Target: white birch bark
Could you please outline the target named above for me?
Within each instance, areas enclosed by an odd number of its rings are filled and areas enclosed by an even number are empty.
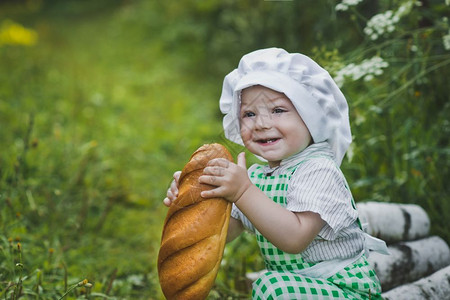
[[[421,239],[421,240],[397,243],[388,247],[391,255],[384,255],[374,252],[370,254],[368,260],[375,270],[380,281],[384,291],[386,291],[403,284],[415,281],[449,265],[450,265],[450,251],[449,247],[444,240],[436,236]]]
[[[356,204],[360,217],[361,222],[368,225],[366,231],[371,235],[379,238],[389,243],[412,240],[423,238],[429,235],[430,225],[430,220],[424,209],[417,205],[413,204],[385,203],[377,202],[362,202]]]
[[[412,283],[403,285],[382,294],[383,298],[386,300],[437,300],[450,299],[450,266],[448,266],[440,270],[427,277],[421,279]]]

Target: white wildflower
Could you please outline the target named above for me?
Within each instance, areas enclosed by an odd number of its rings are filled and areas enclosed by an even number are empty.
[[[371,81],[375,76],[379,76],[383,74],[383,68],[388,68],[388,63],[378,56],[363,60],[361,64],[357,65],[352,63],[339,70],[334,78],[338,86],[342,87],[347,77],[354,81],[358,80],[362,78],[365,81]]]
[[[364,0],[343,0],[342,2],[336,5],[336,10],[339,11],[346,11],[351,6],[355,6],[359,3],[363,1]]]
[[[344,11],[348,10],[348,6],[341,3],[337,4],[335,9],[338,11]]]
[[[364,33],[369,36],[373,40],[375,40],[381,35],[387,31],[388,31],[389,26],[390,28],[394,27],[395,22],[393,18],[392,17],[393,13],[390,9],[384,13],[375,15],[368,21],[367,25],[364,29]]]
[[[402,4],[395,12],[391,10],[376,15],[371,18],[364,29],[364,33],[368,36],[373,40],[375,40],[382,35],[386,33],[392,33],[395,29],[395,24],[397,24],[403,16],[407,15],[412,9],[414,5],[420,6],[422,2],[411,0]]]
[[[364,77],[364,81],[369,81],[373,80],[374,76],[372,74],[368,74]]]
[[[449,33],[443,36],[443,43],[445,50],[450,50],[450,31],[449,29]]]

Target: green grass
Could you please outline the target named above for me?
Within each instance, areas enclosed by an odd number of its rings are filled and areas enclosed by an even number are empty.
[[[193,151],[202,144],[220,139],[220,121],[216,118],[218,93],[211,93],[214,80],[186,79],[188,57],[163,49],[160,41],[142,26],[133,26],[133,13],[139,13],[139,8],[131,5],[104,13],[81,17],[31,13],[39,38],[36,46],[3,45],[0,49],[0,59],[2,66],[0,89],[0,119],[2,146],[0,161],[0,214],[3,257],[0,261],[0,293],[11,294],[12,290],[4,288],[17,280],[16,243],[21,242],[24,271],[28,276],[23,282],[23,293],[37,294],[40,285],[42,298],[55,299],[63,293],[65,284],[76,283],[86,278],[94,284],[90,292],[133,298],[157,298],[160,294],[155,265],[162,225],[166,210],[161,203],[173,172],[183,166]],[[27,15],[27,11],[11,10],[18,19]],[[68,295],[74,296],[78,288]]]

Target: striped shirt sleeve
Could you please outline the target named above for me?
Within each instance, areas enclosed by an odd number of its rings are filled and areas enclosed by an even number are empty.
[[[240,221],[244,227],[244,228],[253,233],[255,233],[255,229],[253,225],[248,219],[237,207],[233,202],[231,213],[231,217],[232,217]]]
[[[342,229],[346,228],[356,221],[357,215],[357,211],[352,207],[351,200],[351,194],[346,185],[344,176],[332,160],[325,158],[313,158],[299,165],[292,176],[287,193],[287,209],[296,212],[311,211],[319,214],[326,223],[319,234],[323,239],[330,240],[334,240]]]

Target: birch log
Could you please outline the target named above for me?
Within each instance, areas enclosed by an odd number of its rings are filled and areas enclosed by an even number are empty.
[[[388,243],[412,240],[423,238],[429,235],[430,225],[430,221],[428,216],[424,209],[417,205],[413,204],[385,203],[375,202],[363,202],[357,203],[357,207],[362,224],[367,223],[367,232],[371,235],[380,238]]]
[[[403,285],[382,294],[383,298],[386,300],[437,300],[450,299],[450,266],[442,269],[427,277],[421,279],[412,283]]]
[[[397,243],[388,247],[392,255],[383,255],[375,252],[371,253],[368,259],[375,270],[382,286],[383,292],[406,283],[412,282],[430,274],[450,264],[450,249],[446,242],[438,236],[432,236],[421,240]]]

